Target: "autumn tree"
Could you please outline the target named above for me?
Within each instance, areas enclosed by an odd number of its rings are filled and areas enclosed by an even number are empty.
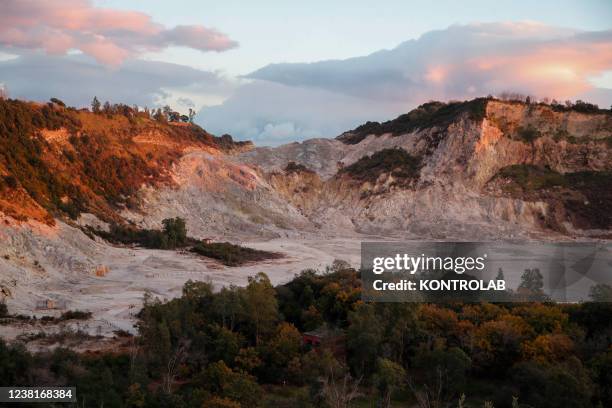
[[[276,323],[278,319],[278,306],[276,298],[276,293],[268,277],[265,273],[261,272],[256,275],[248,278],[248,283],[245,294],[246,312],[249,321],[253,327],[253,334],[255,345],[259,345],[261,340],[262,335],[266,336],[273,332]]]

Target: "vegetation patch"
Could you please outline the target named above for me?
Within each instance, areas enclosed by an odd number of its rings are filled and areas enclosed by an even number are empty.
[[[12,202],[16,191],[23,189],[29,198],[44,208],[45,220],[53,220],[48,215],[76,218],[83,211],[90,212],[107,221],[118,221],[117,208],[133,205],[135,194],[143,184],[152,185],[172,183],[167,170],[182,154],[184,146],[209,146],[224,150],[231,150],[244,146],[248,142],[235,142],[229,134],[217,138],[193,123],[170,121],[173,111],[168,108],[152,117],[151,112],[122,104],[92,103],[93,113],[69,107],[54,97],[51,102],[42,105],[18,100],[0,99],[0,200]],[[45,139],[45,131],[65,131],[65,138],[49,140]],[[142,134],[153,135],[152,143],[136,143],[133,138]],[[22,219],[36,216],[23,205],[16,217]]]
[[[315,172],[304,165],[293,161],[289,161],[284,169],[284,172],[288,174],[299,173],[315,173]]]
[[[89,231],[114,244],[135,245],[151,249],[174,249],[184,247],[197,240],[187,237],[187,232],[185,222],[182,218],[176,218],[166,219],[162,220],[163,230],[151,229],[139,229],[133,226],[116,224],[112,224],[109,231],[89,228]]]
[[[466,114],[470,120],[478,121],[484,119],[486,111],[487,98],[478,98],[473,100],[465,102],[452,102],[446,103],[434,101],[421,105],[417,108],[392,120],[380,123],[378,122],[368,122],[338,137],[339,140],[346,144],[357,144],[371,134],[379,136],[383,134],[390,133],[393,135],[399,135],[409,133],[416,130],[434,127],[446,128],[455,121],[462,115]]]
[[[76,310],[72,310],[74,311],[69,311],[62,313],[58,320],[60,321],[73,320],[87,320],[91,318],[92,314],[91,312]]]
[[[558,112],[576,112],[590,114],[610,114],[611,110],[606,109],[602,109],[596,104],[594,104],[580,100],[577,100],[574,104],[568,101],[564,104],[554,102],[549,105],[552,109]]]
[[[163,229],[159,230],[155,229],[139,229],[133,226],[114,224],[106,231],[89,228],[87,232],[92,233],[114,244],[129,245],[135,245],[151,249],[173,250],[187,247],[190,251],[209,258],[215,259],[228,266],[238,266],[250,262],[281,258],[283,254],[253,249],[225,242],[212,243],[199,240],[188,236],[185,221],[179,217],[162,220]]]
[[[517,128],[515,138],[526,143],[533,143],[537,139],[542,136],[541,132],[533,126],[529,125],[529,126]]]
[[[414,157],[403,149],[399,148],[394,149],[384,149],[376,152],[370,156],[365,156],[354,163],[341,169],[339,173],[348,175],[354,179],[363,182],[367,181],[374,182],[378,179],[380,175],[385,173],[392,176],[401,184],[406,184],[418,180],[423,161],[418,157]]]
[[[203,242],[197,242],[191,249],[191,251],[204,256],[218,260],[226,266],[239,266],[249,262],[254,262],[281,258],[282,254],[274,252],[263,251],[237,245],[226,242],[209,243]]]
[[[557,186],[564,186],[568,183],[563,175],[548,168],[525,164],[518,164],[505,167],[500,170],[495,177],[508,180],[510,183],[503,186],[504,190],[511,193],[517,189],[528,192],[540,190]]]
[[[570,218],[574,223],[585,227],[605,229],[612,227],[612,189],[608,186],[612,185],[612,172],[606,171],[586,171],[561,174],[550,169],[526,164],[503,167],[491,181],[502,180],[501,186],[503,191],[515,197],[530,200],[535,199],[547,201],[551,204],[559,203],[569,212]]]
[[[211,283],[187,281],[180,296],[165,302],[145,294],[144,307],[138,315],[138,334],[113,350],[78,353],[65,347],[67,341],[89,339],[81,332],[62,331],[57,335],[34,334],[29,340],[64,345],[35,355],[20,344],[0,342],[0,386],[72,386],[78,389],[76,405],[115,407],[304,407],[494,407],[583,408],[612,406],[611,382],[612,358],[609,347],[612,303],[557,304],[545,302],[515,303],[365,303],[361,300],[362,286],[359,272],[339,260],[323,271],[305,270],[285,284],[274,287],[263,272],[249,278],[246,286],[227,286],[215,291]],[[609,297],[611,288],[599,286],[595,292]],[[521,286],[535,282],[524,273]]]

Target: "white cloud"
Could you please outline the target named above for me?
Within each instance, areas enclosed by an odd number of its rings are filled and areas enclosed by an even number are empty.
[[[307,63],[271,64],[246,76],[254,82],[243,86],[231,97],[219,106],[203,109],[201,121],[214,130],[225,129],[240,138],[251,138],[260,143],[276,143],[303,139],[309,134],[332,137],[368,120],[389,119],[429,100],[466,99],[509,91],[560,99],[592,97],[595,102],[608,107],[612,101],[611,93],[594,85],[590,80],[612,70],[612,31],[596,32],[581,32],[529,22],[517,23],[493,23],[452,26],[444,30],[431,31],[414,40],[407,41],[392,50],[383,50],[363,57]]]
[[[360,124],[364,117],[379,120],[386,118],[389,113],[398,114],[407,108],[400,103],[390,102],[380,102],[373,104],[369,100],[314,88],[288,86],[266,81],[254,81],[241,86],[221,105],[202,108],[196,120],[208,130],[216,134],[229,133],[241,140],[249,139],[260,145],[276,145],[290,141],[302,140],[315,137],[333,137],[345,130]]]
[[[204,71],[181,65],[152,61],[128,60],[119,69],[110,69],[96,63],[93,59],[80,55],[74,55],[62,57],[49,56],[36,53],[18,57],[7,61],[0,61],[0,79],[7,84],[11,97],[34,100],[47,100],[51,97],[57,97],[74,106],[88,106],[94,95],[102,101],[106,100],[149,107],[170,101],[176,102],[175,98],[186,97],[194,101],[198,94],[204,94],[219,101],[224,100],[234,90],[235,82],[216,73]]]

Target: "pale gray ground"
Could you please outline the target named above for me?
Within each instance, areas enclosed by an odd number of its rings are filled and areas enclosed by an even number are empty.
[[[284,258],[236,267],[227,267],[215,261],[186,252],[112,247],[100,241],[91,241],[78,230],[64,224],[60,224],[60,236],[70,235],[81,244],[71,248],[65,240],[32,233],[25,229],[16,229],[10,239],[15,245],[9,257],[22,258],[25,263],[30,261],[19,251],[23,250],[37,258],[37,268],[13,268],[4,258],[0,258],[0,284],[12,293],[7,302],[11,313],[38,316],[59,316],[64,310],[35,310],[36,301],[48,299],[66,303],[66,310],[80,310],[93,312],[93,318],[85,322],[70,322],[62,325],[20,324],[0,326],[1,336],[9,340],[26,333],[55,332],[67,327],[82,330],[93,335],[100,334],[107,336],[120,329],[134,332],[135,314],[140,310],[145,291],[164,301],[181,295],[183,284],[190,279],[211,282],[216,289],[230,285],[245,285],[249,276],[264,271],[274,284],[284,283],[303,270],[311,268],[323,271],[336,259],[342,259],[357,267],[359,262],[361,240],[355,237],[346,239],[337,238],[325,239],[318,238],[296,239],[281,238],[255,242],[235,241],[242,245],[258,249],[284,253]],[[95,276],[95,268],[99,265],[106,265],[110,272],[104,277]]]

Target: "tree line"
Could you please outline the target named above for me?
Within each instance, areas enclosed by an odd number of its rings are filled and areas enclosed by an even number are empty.
[[[91,107],[91,111],[95,114],[108,114],[106,115],[120,114],[129,117],[136,117],[136,116],[153,119],[160,122],[174,122],[193,123],[196,113],[195,109],[189,108],[188,115],[180,114],[179,112],[175,111],[168,105],[155,109],[150,109],[146,106],[141,110],[138,105],[134,105],[130,106],[125,104],[112,104],[107,100],[103,105],[95,95],[90,105]]]
[[[444,304],[362,303],[360,274],[343,262],[336,262],[323,273],[307,269],[288,283],[274,287],[264,272],[251,277],[245,287],[229,286],[216,291],[209,282],[186,282],[181,297],[165,302],[146,294],[143,308],[138,317],[138,335],[132,338],[128,350],[82,355],[61,348],[42,354],[29,354],[22,346],[0,343],[0,385],[77,385],[80,406],[131,407],[351,407],[355,406],[482,407],[603,407],[612,405],[612,323],[610,319],[611,303],[555,304],[544,302],[520,303],[450,303]],[[305,344],[302,333],[324,327],[343,333],[344,352]]]

